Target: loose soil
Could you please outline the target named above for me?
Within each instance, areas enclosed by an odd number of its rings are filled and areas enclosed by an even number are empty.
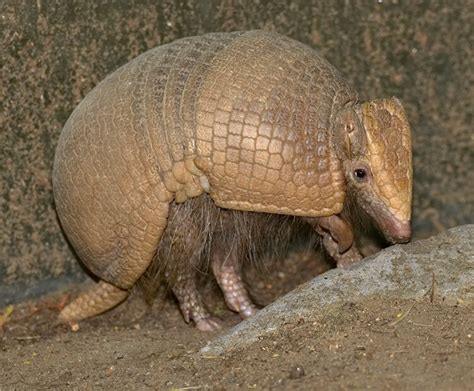
[[[165,390],[300,389],[305,390],[326,389],[388,389],[469,390],[474,383],[474,306],[461,304],[453,307],[442,303],[431,303],[429,297],[419,301],[409,300],[384,301],[380,298],[372,298],[356,303],[346,303],[318,316],[317,321],[312,322],[296,319],[274,334],[264,337],[244,351],[235,351],[221,357],[201,355],[199,350],[220,333],[205,334],[184,323],[175,303],[170,300],[158,300],[149,308],[138,295],[108,313],[88,321],[81,322],[77,331],[56,323],[57,314],[68,295],[63,294],[15,306],[9,318],[3,317],[3,331],[0,335],[0,390],[21,389],[108,389]],[[284,272],[272,271],[254,282],[254,294],[264,301],[270,301],[309,276],[298,273],[295,266],[287,265]],[[218,293],[210,288],[207,297],[211,311],[222,319],[224,331],[240,321],[236,315],[226,310]],[[328,266],[312,264],[313,276]]]

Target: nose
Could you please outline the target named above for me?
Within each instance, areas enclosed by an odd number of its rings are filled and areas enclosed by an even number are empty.
[[[411,226],[410,221],[400,222],[402,221],[394,220],[387,225],[387,238],[393,243],[405,243],[409,241],[411,237]]]

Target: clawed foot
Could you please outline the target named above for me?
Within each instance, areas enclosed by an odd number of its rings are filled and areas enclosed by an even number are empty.
[[[240,307],[239,314],[240,315],[242,319],[246,319],[256,314],[258,310],[256,306],[252,303],[249,303],[251,304],[247,307]]]
[[[199,330],[207,332],[217,331],[221,329],[222,327],[222,322],[217,318],[211,316],[207,317],[208,318],[194,320],[196,326]]]
[[[211,316],[205,308],[203,304],[199,301],[184,299],[179,305],[184,319],[187,324],[193,321],[198,329],[202,331],[213,331],[220,330],[222,327],[221,322],[218,318]]]
[[[356,248],[357,247],[353,246],[351,248],[344,253],[340,255],[338,259],[336,260],[338,269],[339,268],[346,268],[358,262],[364,258]]]
[[[225,299],[225,301],[229,309],[240,314],[242,319],[246,319],[254,315],[258,310],[249,297],[244,285],[238,273],[232,268],[223,268],[227,271],[217,274],[216,278],[223,292]]]
[[[326,250],[329,254],[336,262],[338,268],[346,268],[355,263],[363,259],[363,257],[358,250],[354,244],[347,250],[343,253],[339,253],[339,247],[330,234],[326,233],[323,236],[323,244]]]
[[[256,314],[258,310],[257,308],[251,301],[248,297],[247,292],[241,293],[235,291],[231,291],[232,297],[227,297],[224,291],[225,299],[226,303],[229,309],[233,311],[238,313],[242,319],[246,319]]]
[[[215,331],[221,329],[221,321],[209,314],[202,301],[201,296],[197,288],[196,276],[190,271],[186,273],[183,273],[176,281],[172,289],[178,301],[181,312],[186,323],[193,321],[198,329],[202,331]]]
[[[337,267],[345,268],[363,259],[363,257],[357,248],[354,239],[353,233],[350,224],[337,215],[332,215],[334,216],[315,218],[308,218],[307,220],[322,238],[324,248],[337,264]]]

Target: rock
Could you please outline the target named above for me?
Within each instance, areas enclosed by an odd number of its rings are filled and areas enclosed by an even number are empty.
[[[260,311],[254,317],[242,322],[204,347],[201,352],[207,354],[222,354],[231,350],[243,348],[254,342],[260,337],[273,332],[287,323],[293,323],[300,319],[310,323],[331,307],[350,302],[359,302],[375,295],[388,300],[397,299],[419,299],[433,291],[434,301],[443,301],[450,305],[474,303],[474,225],[463,225],[427,239],[413,242],[409,244],[392,246],[347,269],[334,269],[317,277],[284,296]]]

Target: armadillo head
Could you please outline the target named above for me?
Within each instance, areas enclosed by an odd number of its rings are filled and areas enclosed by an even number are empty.
[[[343,162],[348,189],[355,203],[366,211],[373,219],[389,241],[394,242],[405,242],[409,240],[411,235],[412,170],[411,135],[409,125],[402,105],[396,98],[375,100],[344,108],[336,118],[335,133],[336,149]]]

